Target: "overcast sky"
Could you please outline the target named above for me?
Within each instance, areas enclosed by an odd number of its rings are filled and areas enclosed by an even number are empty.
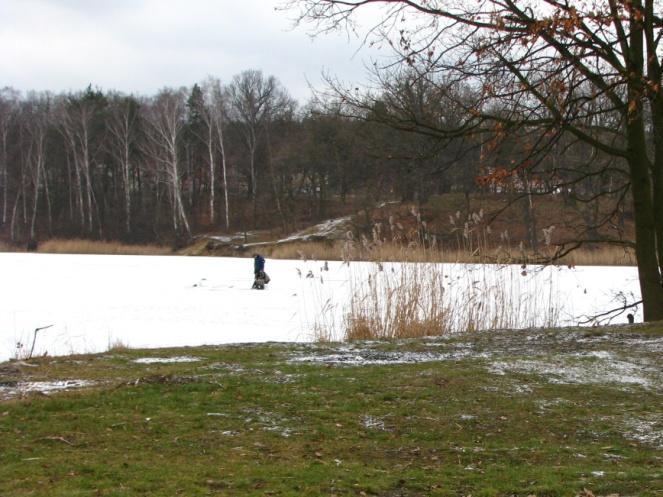
[[[275,75],[295,98],[304,104],[310,95],[307,80],[317,87],[321,86],[320,73],[327,71],[346,81],[356,82],[364,79],[364,67],[375,56],[366,49],[358,51],[361,41],[342,34],[321,36],[311,40],[304,28],[292,29],[292,13],[274,12],[279,0],[0,0],[0,87],[11,86],[19,90],[78,91],[90,84],[103,89],[150,95],[165,86],[189,86],[212,75],[227,83],[233,75],[247,69],[260,69],[267,75]]]

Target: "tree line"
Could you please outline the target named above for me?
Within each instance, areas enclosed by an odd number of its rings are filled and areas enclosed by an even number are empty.
[[[388,157],[396,142],[393,134],[336,112],[330,113],[312,102],[301,109],[276,78],[248,69],[224,84],[214,77],[188,88],[166,88],[148,98],[89,87],[76,93],[20,93],[10,88],[0,90],[0,234],[14,242],[57,236],[73,236],[140,241],[186,239],[203,229],[240,230],[275,226],[284,230],[292,229],[301,220],[306,222],[325,218],[332,197],[344,202],[363,195],[374,201],[401,188],[404,198],[414,196],[414,180],[424,173],[416,169],[424,151],[400,150],[409,157]],[[399,165],[384,167],[383,160]]]
[[[472,135],[441,136],[438,129],[453,130],[466,119],[466,113],[454,100],[475,98],[468,86],[427,82],[412,71],[402,72],[382,81],[378,92],[370,98],[330,92],[300,107],[276,78],[250,69],[232,78],[226,85],[214,77],[188,88],[165,88],[149,98],[90,88],[74,93],[19,93],[7,87],[0,92],[0,234],[16,244],[56,236],[183,243],[200,231],[242,231],[257,228],[274,228],[286,232],[341,212],[369,210],[383,199],[423,203],[432,195],[458,191],[468,196],[477,191],[507,192],[521,205],[529,243],[535,249],[541,233],[532,208],[532,196],[557,191],[572,200],[587,221],[588,230],[597,234],[601,226],[614,221],[614,212],[598,214],[596,195],[605,194],[607,181],[612,182],[611,195],[617,198],[626,188],[619,168],[591,148],[568,139],[558,144],[558,153],[529,168],[517,167],[528,157],[536,137],[517,132],[505,138],[499,129]]]

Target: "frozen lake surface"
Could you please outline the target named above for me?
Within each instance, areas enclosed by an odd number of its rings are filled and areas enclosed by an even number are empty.
[[[272,341],[310,341],[316,339],[316,329],[327,326],[339,338],[343,316],[357,281],[376,273],[377,264],[329,262],[327,271],[322,261],[267,260],[266,270],[273,280],[265,291],[251,290],[253,262],[251,258],[206,258],[202,257],[67,255],[1,253],[0,261],[0,361],[23,355],[31,348],[34,329],[53,325],[38,333],[34,355],[101,352],[116,344],[139,348]],[[447,297],[470,285],[497,286],[495,282],[518,293],[516,300],[529,299],[537,308],[534,313],[546,314],[551,303],[556,306],[556,325],[575,325],[581,315],[604,311],[616,306],[614,299],[617,293],[639,298],[636,268],[630,267],[550,267],[535,271],[529,267],[524,275],[520,267],[478,266],[443,264],[449,283]],[[462,305],[463,293],[456,293],[455,305]],[[400,265],[392,263],[385,271]]]

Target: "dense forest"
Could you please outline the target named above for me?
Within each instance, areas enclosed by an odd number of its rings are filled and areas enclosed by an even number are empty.
[[[406,71],[382,86],[370,99],[349,101],[338,92],[319,96],[301,108],[275,77],[248,69],[224,84],[214,77],[188,88],[166,88],[150,97],[131,95],[90,87],[75,93],[20,93],[8,87],[0,91],[0,239],[17,244],[54,237],[79,237],[96,239],[183,244],[198,232],[230,232],[266,228],[286,232],[341,213],[354,212],[388,199],[423,205],[432,197],[454,192],[468,198],[479,193],[507,196],[527,234],[526,241],[535,248],[543,230],[553,224],[548,217],[537,224],[532,198],[555,193],[562,203],[575,209],[589,239],[599,239],[602,227],[622,225],[629,188],[624,166],[585,144],[560,134],[544,155],[536,147],[542,131],[522,129],[511,133],[497,127],[491,132],[449,134],[459,122],[468,122],[457,101],[472,99],[471,89],[447,84],[429,84]],[[434,130],[445,130],[444,137]]]

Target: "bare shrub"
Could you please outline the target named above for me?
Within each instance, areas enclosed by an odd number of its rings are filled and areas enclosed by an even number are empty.
[[[117,339],[110,340],[107,348],[107,352],[126,352],[132,348],[125,342],[121,340],[116,338]]]

